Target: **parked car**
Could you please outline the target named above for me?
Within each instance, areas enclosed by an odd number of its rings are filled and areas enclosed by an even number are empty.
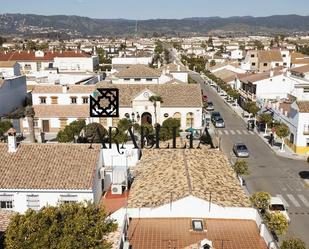
[[[275,212],[279,212],[283,214],[286,218],[289,223],[290,223],[290,218],[287,211],[288,211],[285,206],[282,199],[279,197],[271,197],[270,204],[268,210],[271,213]]]
[[[211,121],[214,123],[216,119],[220,118],[221,116],[219,112],[212,112],[211,117]]]
[[[213,111],[214,109],[214,107],[213,102],[209,101],[207,102],[207,106],[206,110],[209,111]]]
[[[233,150],[234,154],[238,157],[240,157],[244,158],[249,157],[249,152],[245,144],[243,143],[236,143],[235,145],[234,143]]]
[[[214,124],[216,128],[224,128],[225,126],[224,120],[220,117],[219,117],[215,120]]]

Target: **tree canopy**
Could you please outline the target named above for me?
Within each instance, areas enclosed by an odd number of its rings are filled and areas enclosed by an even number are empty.
[[[280,249],[306,249],[306,245],[305,244],[301,239],[297,238],[291,238],[287,239],[283,241],[281,246]]]
[[[250,198],[250,200],[254,207],[260,209],[264,210],[267,209],[270,204],[271,197],[269,193],[265,192],[255,192]]]
[[[248,164],[245,160],[237,160],[233,166],[233,168],[237,175],[249,175],[249,171]]]
[[[85,120],[77,120],[72,122],[68,125],[66,125],[64,129],[58,132],[57,137],[58,142],[65,143],[71,142],[74,140],[74,136],[79,136],[79,135],[81,131],[86,125]]]
[[[290,132],[288,126],[282,123],[281,123],[277,125],[276,128],[276,133],[279,138],[283,138],[289,135]]]
[[[9,129],[9,128],[13,127],[12,123],[9,121],[1,121],[0,119],[0,136],[3,136]]]
[[[286,217],[280,212],[274,212],[270,213],[267,213],[266,216],[266,222],[268,227],[271,231],[276,233],[278,235],[282,235],[286,233],[288,228],[288,221]]]
[[[5,243],[7,249],[26,248],[47,248],[51,249],[66,248],[82,248],[105,249],[111,248],[111,244],[107,239],[108,234],[116,230],[117,224],[113,220],[109,219],[103,210],[93,204],[87,203],[66,203],[55,207],[47,206],[36,212],[30,209],[24,214],[17,214],[13,216],[6,232]]]

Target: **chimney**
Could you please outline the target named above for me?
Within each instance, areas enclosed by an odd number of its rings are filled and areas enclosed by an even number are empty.
[[[274,77],[274,70],[272,68],[270,71],[270,76],[271,78]]]
[[[8,138],[8,151],[9,153],[13,153],[17,151],[17,145],[16,134],[16,130],[14,128],[10,128],[7,132]]]
[[[62,85],[62,91],[63,93],[67,93],[67,90],[70,88],[66,85]]]

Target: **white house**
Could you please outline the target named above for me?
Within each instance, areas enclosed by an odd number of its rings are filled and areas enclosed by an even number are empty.
[[[289,137],[285,139],[285,143],[296,153],[301,154],[309,154],[309,101],[295,101],[292,103],[279,103],[267,104],[274,114],[274,119],[284,123],[289,127],[290,133]]]
[[[23,213],[29,208],[37,210],[47,205],[53,205],[64,202],[89,201],[95,203],[99,203],[102,193],[102,176],[100,172],[102,164],[102,159],[100,155],[100,145],[93,145],[91,150],[88,145],[82,144],[27,144],[23,143],[17,147],[14,131],[9,131],[8,144],[0,144],[0,148],[1,160],[0,165],[2,173],[0,176],[0,200],[1,208]]]
[[[156,123],[162,123],[166,118],[171,117],[179,119],[181,123],[181,129],[186,129],[192,127],[198,129],[202,128],[202,99],[200,86],[196,84],[115,84],[99,83],[96,85],[82,85],[62,86],[58,85],[50,86],[46,86],[36,85],[32,93],[33,105],[35,112],[35,127],[37,131],[41,130],[44,132],[57,132],[73,121],[79,119],[85,119],[86,123],[99,122],[106,127],[113,126],[117,126],[119,119],[126,118],[133,119],[140,124],[147,123],[154,125]],[[90,118],[89,96],[94,94],[96,88],[115,88],[119,89],[119,117],[111,118]],[[156,116],[154,105],[149,99],[153,95],[157,95],[161,96],[163,103],[156,102]],[[28,129],[27,121],[25,118],[22,123],[25,133]]]
[[[166,75],[171,75],[173,78],[185,83],[188,83],[188,76],[189,70],[185,67],[181,65],[177,64],[175,62],[166,65],[158,69],[162,72],[162,74]]]
[[[4,78],[0,78],[0,116],[6,115],[18,108],[22,106],[23,106],[26,96],[27,92],[26,83],[26,77],[24,76],[12,76],[14,77]]]
[[[242,54],[244,54],[243,50],[237,49],[233,50],[231,50],[230,53],[230,59],[234,59],[239,60],[243,59],[244,55]]]
[[[123,207],[110,215],[116,220],[121,228],[120,235],[121,240],[119,244],[130,245],[134,248],[157,248],[168,248],[168,245],[176,245],[180,248],[206,248],[200,246],[202,241],[207,242],[210,248],[220,248],[225,233],[229,233],[229,246],[241,249],[253,248],[258,249],[274,248],[272,237],[266,228],[256,210],[252,208],[249,199],[242,189],[226,159],[220,151],[201,149],[189,149],[185,150],[179,149],[144,149],[141,160],[137,166],[138,172],[129,191],[129,196]],[[220,228],[218,233],[211,227],[211,222]],[[157,239],[159,234],[164,234],[164,239]],[[250,236],[242,234],[241,230],[248,232]],[[103,204],[111,200],[103,199]],[[224,219],[225,223],[219,223]],[[237,230],[232,228],[237,226]]]
[[[20,65],[15,61],[0,61],[0,78],[5,77],[21,76],[20,75]]]
[[[15,51],[11,52],[6,52],[0,53],[0,61],[16,61],[20,64],[22,72],[26,74],[32,72],[44,70],[45,68],[49,68],[58,67],[60,71],[75,71],[73,72],[83,71],[81,72],[89,71],[93,72],[97,67],[99,63],[97,56],[92,56],[88,54],[78,51],[58,51],[60,52],[52,51],[34,51],[36,52],[28,51]]]

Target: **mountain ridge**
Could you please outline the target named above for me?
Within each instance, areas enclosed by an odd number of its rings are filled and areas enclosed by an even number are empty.
[[[263,17],[243,16],[221,17],[194,17],[178,19],[164,19],[160,18],[156,19],[137,20],[138,26],[138,33],[144,35],[153,35],[154,33],[158,35],[186,35],[199,34],[206,35],[215,32],[222,32],[254,34],[259,33],[278,33],[309,32],[309,16],[304,16],[293,14],[287,15],[276,15]],[[135,35],[135,30],[136,20],[125,19],[121,18],[111,19],[103,19],[86,17],[74,15],[51,15],[51,16],[32,14],[7,13],[5,14],[0,14],[0,32],[5,35],[31,35],[58,32],[62,32],[70,36],[120,36]]]

